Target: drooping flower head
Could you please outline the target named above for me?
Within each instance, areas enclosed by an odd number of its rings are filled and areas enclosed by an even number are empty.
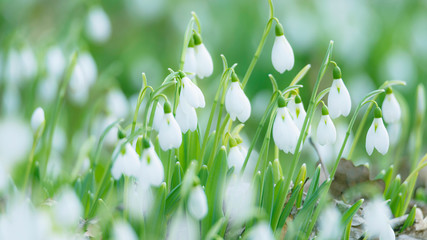
[[[292,98],[290,99],[287,106],[291,115],[293,118],[299,130],[301,131],[306,115],[306,112],[302,103],[301,97],[297,94]]]
[[[286,105],[285,99],[281,95],[278,100],[278,105],[277,114],[273,126],[273,139],[278,148],[286,153],[290,153],[294,154],[297,145],[300,132],[297,126],[293,120]]]
[[[371,237],[379,237],[380,240],[395,240],[395,235],[393,229],[391,228],[389,220],[392,215],[390,209],[384,200],[380,198],[376,198],[367,204],[364,210],[364,217],[366,220],[364,225],[367,232]]]
[[[159,126],[159,139],[160,147],[165,151],[173,148],[177,148],[181,145],[182,139],[181,130],[179,125],[172,114],[171,107],[169,102],[165,102],[164,105],[164,114]]]
[[[330,115],[333,119],[337,118],[341,115],[345,117],[350,113],[351,107],[351,99],[348,91],[342,79],[341,69],[335,64],[333,71],[333,77],[334,79],[329,93],[328,102],[329,111]]]
[[[44,111],[41,107],[37,107],[39,108],[36,108],[32,115],[31,120],[31,126],[33,130],[33,133],[35,133],[38,131],[43,131],[45,122],[45,116]]]
[[[335,143],[336,139],[336,130],[334,125],[330,117],[329,118],[329,113],[328,108],[324,105],[323,104],[322,110],[322,114],[317,130],[317,139],[319,144],[322,145],[327,145]]]
[[[227,161],[228,165],[229,168],[234,167],[234,173],[239,173],[243,165],[245,158],[245,156],[243,156],[238,145],[236,141],[233,137],[230,136],[229,145],[230,143],[230,149],[229,153],[227,157]]]
[[[142,150],[141,155],[141,159],[139,177],[140,182],[150,186],[160,186],[164,179],[164,170],[163,165],[154,148],[150,142],[143,137],[140,141]]]
[[[117,180],[123,175],[137,177],[138,175],[138,169],[140,168],[140,164],[139,157],[137,153],[130,143],[125,144],[125,149],[123,149],[113,164],[111,171],[112,176]],[[120,141],[119,144],[121,144]]]
[[[213,62],[210,54],[203,43],[202,40],[201,36],[196,32],[194,32],[193,36],[194,40],[195,56],[197,68],[197,76],[202,79],[202,78],[209,77],[213,72]]]
[[[374,149],[375,148],[383,155],[387,153],[389,146],[389,136],[382,119],[382,114],[381,110],[377,107],[374,112],[374,120],[367,133],[366,142],[366,150],[369,155],[371,155]]]
[[[383,116],[386,123],[398,123],[401,117],[401,109],[399,104],[394,94],[393,93],[391,88],[387,88],[386,90],[386,94],[385,98],[383,102],[382,109]]]
[[[225,99],[225,105],[226,109],[230,116],[233,121],[237,118],[240,122],[244,123],[249,117],[251,113],[251,105],[249,100],[242,89],[239,82],[237,75],[233,72],[232,77],[232,82],[230,86],[227,91]]]
[[[279,23],[276,24],[275,32],[276,36],[272,50],[271,58],[274,69],[280,73],[284,73],[287,69],[289,71],[293,68],[294,64],[294,54],[292,48],[284,35],[283,26]]]
[[[91,40],[98,43],[102,43],[106,41],[107,41],[111,34],[111,23],[108,17],[108,16],[101,6],[95,6],[90,9],[86,22],[86,33]]]
[[[195,131],[197,128],[197,121],[198,121],[196,112],[194,107],[190,106],[185,98],[181,93],[180,97],[178,98],[180,99],[176,110],[176,120],[178,123],[182,132],[182,133],[186,133],[188,130]]]
[[[203,189],[200,185],[197,185],[191,190],[188,201],[188,208],[189,212],[195,219],[200,220],[204,218],[207,214],[208,210],[208,207],[206,195]]]
[[[194,78],[197,72],[197,64],[195,48],[194,43],[194,38],[192,37],[191,36],[188,47],[185,54],[185,58],[183,67],[183,71],[185,72],[192,73],[188,75],[190,78]]]
[[[194,83],[193,83],[191,79],[185,76],[185,74],[181,72],[182,76],[183,76],[181,80],[182,84],[182,89],[181,93],[187,101],[188,104],[194,108],[204,108],[205,106],[205,101],[203,93],[198,86]]]

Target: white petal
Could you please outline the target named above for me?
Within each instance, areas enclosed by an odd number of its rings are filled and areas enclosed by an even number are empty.
[[[401,117],[401,111],[400,106],[395,96],[391,93],[392,94],[387,94],[384,100],[382,107],[382,111],[384,119],[387,123],[395,123],[399,121]]]
[[[153,129],[157,131],[158,133],[160,125],[160,124],[163,118],[164,114],[163,106],[158,102],[157,103],[154,116],[153,123]]]
[[[194,77],[196,72],[197,72],[197,63],[196,59],[195,50],[193,47],[188,47],[185,55],[185,59],[183,69],[184,72],[189,72],[194,74],[189,75],[190,78]]]
[[[33,113],[31,119],[31,124],[34,134],[37,131],[40,126],[45,120],[45,115],[43,109],[40,107],[38,107]]]
[[[231,148],[227,158],[227,160],[229,168],[233,167],[234,165],[234,172],[236,173],[240,172],[244,162],[244,158],[238,147],[239,146],[235,146]]]
[[[328,101],[329,115],[334,119],[342,115],[347,117],[351,110],[351,99],[348,91],[342,79],[335,79],[332,84],[331,89],[329,93]]]
[[[395,240],[395,235],[394,231],[391,227],[390,224],[388,227],[382,230],[379,236],[379,240]]]
[[[159,142],[162,149],[164,151],[174,148],[178,148],[181,145],[182,139],[181,131],[179,126],[175,119],[171,113],[167,113],[169,114],[164,114],[164,116],[161,122],[159,132]]]
[[[286,153],[291,152],[293,155],[297,144],[300,132],[297,127],[289,113],[286,107],[283,108],[278,108],[276,118],[273,127],[273,138],[275,142],[279,149],[280,149]]]
[[[180,97],[180,101],[177,107],[176,116],[176,120],[178,123],[181,129],[182,133],[186,133],[188,130],[195,131],[197,127],[197,115],[195,109],[187,103],[187,102],[181,95]]]
[[[383,155],[387,153],[389,146],[389,137],[387,131],[381,118],[376,118],[375,117],[374,122],[376,125],[376,129],[374,137],[374,145],[377,150]]]
[[[143,151],[141,159],[141,171],[139,177],[141,182],[144,182],[154,186],[158,186],[163,182],[164,178],[164,169],[161,161],[152,146],[149,146],[151,147]]]
[[[181,94],[185,97],[187,101],[192,107],[197,108],[201,107],[201,108],[205,107],[205,101],[204,96],[202,92],[199,87],[192,82],[188,77],[184,77],[182,80],[183,86]]]
[[[200,78],[209,77],[213,72],[213,64],[211,56],[203,43],[195,46],[196,51],[197,71],[197,76]]]
[[[226,109],[230,116],[233,121],[237,118],[238,118],[241,123],[245,122],[249,117],[251,113],[251,107],[250,102],[241,88],[239,83],[237,82],[232,82],[231,85],[227,91],[225,101]]]
[[[373,151],[374,147],[375,140],[375,122],[373,122],[370,127],[367,133],[366,140],[365,144],[368,155],[371,155]]]
[[[111,24],[107,14],[106,13],[100,6],[97,6],[90,9],[86,24],[86,33],[92,41],[101,43],[107,41],[111,34]]]
[[[336,139],[336,130],[334,125],[329,115],[322,115],[321,120],[320,118],[319,124],[317,130],[317,139],[320,145],[327,145],[335,143]]]
[[[131,145],[132,144],[128,143],[125,146],[125,153],[123,157],[123,174],[127,175],[128,176],[135,176],[135,178],[138,174],[138,169],[140,168],[140,164],[139,157],[135,150]]]
[[[273,67],[280,73],[282,73],[287,70],[291,70],[293,68],[294,62],[294,56],[292,48],[287,40],[284,35],[280,36],[276,36],[274,44],[272,50],[272,55],[271,55]]]
[[[203,219],[206,215],[208,211],[207,199],[205,193],[200,185],[198,185],[198,186],[192,189],[189,196],[188,204],[188,208],[191,215],[198,220],[199,220]]]

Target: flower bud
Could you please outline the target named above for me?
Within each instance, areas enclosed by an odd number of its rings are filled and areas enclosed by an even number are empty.
[[[31,119],[31,125],[34,133],[35,133],[40,129],[38,128],[42,129],[39,131],[43,131],[45,122],[45,117],[44,110],[40,107],[38,107],[33,113]]]

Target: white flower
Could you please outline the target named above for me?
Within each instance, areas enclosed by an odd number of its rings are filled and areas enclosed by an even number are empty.
[[[276,26],[276,36],[272,50],[272,52],[271,57],[273,66],[278,73],[282,73],[288,70],[288,71],[292,69],[294,65],[294,54],[292,48],[283,33],[283,29],[279,22]]]
[[[371,237],[380,237],[380,240],[390,240],[394,239],[394,234],[395,233],[391,234],[393,230],[392,230],[390,225],[389,220],[392,215],[390,210],[386,203],[382,199],[378,198],[368,203],[365,208],[364,211],[365,224],[364,225],[366,230]]]
[[[198,185],[192,189],[189,196],[188,205],[188,209],[190,213],[195,219],[200,220],[204,218],[207,214],[208,210],[207,199],[204,191],[200,185]]]
[[[319,144],[322,145],[329,145],[335,143],[336,139],[336,130],[334,125],[328,113],[328,108],[324,105],[322,109],[322,114],[317,130],[317,139]]]
[[[339,79],[334,79],[329,93],[328,102],[329,112],[330,116],[334,119],[342,115],[345,117],[350,113],[351,107],[351,99],[348,91],[342,79],[338,78]],[[334,70],[334,75],[335,73],[335,68]],[[335,76],[338,77],[339,75]]]
[[[45,120],[45,116],[44,111],[41,107],[37,107],[39,108],[36,108],[32,115],[31,120],[31,125],[34,133],[36,133],[42,124],[44,124]]]
[[[165,151],[174,148],[178,148],[181,144],[182,140],[181,129],[171,112],[170,104],[166,102],[164,105],[164,114],[163,118],[160,123],[159,128],[159,140],[160,146],[164,152]]]
[[[196,55],[194,47],[194,41],[192,47],[188,47],[185,55],[185,59],[183,67],[183,71],[186,72],[193,73],[188,75],[190,76],[188,77],[192,78],[194,77],[197,71],[197,64]]]
[[[137,177],[138,175],[138,170],[140,166],[139,157],[135,150],[131,145],[130,143],[125,144],[125,148],[119,155],[113,164],[111,171],[112,176],[116,179],[116,180],[120,178],[122,174],[128,176],[132,176]]]
[[[79,104],[83,104],[87,100],[89,92],[90,87],[94,84],[97,78],[98,73],[96,64],[92,56],[88,53],[79,54],[75,67],[72,74],[69,85],[71,93],[70,96],[73,102]]]
[[[254,191],[252,186],[249,181],[237,176],[238,175],[233,175],[227,185],[224,198],[224,210],[226,215],[230,217],[230,223],[237,225],[245,221],[251,216],[254,209]]]
[[[95,42],[101,43],[107,41],[111,34],[111,24],[107,14],[105,12],[100,6],[95,6],[90,9],[86,22],[86,33],[91,40]]]
[[[120,239],[134,240],[138,240],[138,236],[136,234],[133,229],[127,222],[121,220],[116,222],[115,222],[113,226],[113,239],[117,240]]]
[[[83,208],[81,203],[75,192],[71,189],[68,188],[61,191],[57,200],[55,207],[54,206],[55,219],[61,226],[68,227],[73,227],[78,226],[80,218],[82,217],[83,212]]]
[[[262,223],[259,223],[250,230],[248,239],[251,240],[274,240],[275,238],[271,229],[270,225],[265,222],[260,222]]]
[[[192,80],[187,77],[183,77],[182,80],[182,88],[181,95],[186,99],[188,104],[193,107],[196,108],[204,108],[205,106],[205,101],[204,96],[202,92],[199,87],[192,82]]]
[[[319,239],[321,240],[340,239],[342,227],[341,224],[341,214],[337,209],[335,206],[329,206],[323,211],[321,216],[319,220]]]
[[[142,142],[144,149],[141,154],[140,173],[139,177],[140,181],[148,184],[154,186],[160,186],[164,179],[164,170],[163,165],[154,148],[149,142],[143,139]]]
[[[227,91],[225,99],[225,105],[226,109],[230,116],[233,121],[238,118],[240,122],[244,123],[250,117],[251,111],[251,105],[249,100],[242,89],[234,72],[233,74],[233,80],[230,86]]]
[[[296,96],[290,99],[287,106],[291,115],[299,130],[301,131],[306,115],[306,112],[302,103],[301,99],[299,95],[296,95]]]
[[[387,153],[389,146],[389,136],[382,120],[381,115],[381,111],[378,107],[375,111],[375,116],[374,120],[367,133],[366,142],[366,150],[369,155],[371,155],[374,149],[375,148],[383,155]]]
[[[243,165],[245,158],[239,148],[234,141],[234,145],[232,144],[230,144],[230,151],[227,157],[228,166],[229,168],[234,167],[234,173],[239,173]]]
[[[200,35],[196,33],[193,34],[194,39],[195,49],[195,57],[197,65],[197,76],[200,78],[209,77],[213,72],[213,62],[210,54],[203,43],[202,42]]]
[[[153,122],[153,129],[159,132],[159,130],[160,124],[162,120],[164,115],[163,107],[158,101],[157,103],[154,115]],[[153,105],[152,107],[154,107]]]
[[[287,107],[285,107],[285,101],[281,96],[279,100],[279,105],[273,126],[273,139],[275,143],[278,148],[286,153],[290,153],[294,154],[300,133],[298,128],[290,115]]]
[[[186,99],[185,98],[184,99],[182,93],[180,96],[180,100],[177,107],[176,114],[176,120],[178,123],[182,132],[182,133],[186,133],[188,130],[195,131],[197,127],[197,115],[195,110],[194,107],[190,106]]]
[[[61,77],[64,72],[66,65],[66,60],[62,51],[60,47],[58,46],[54,46],[50,48],[49,49],[46,54],[46,60],[45,58],[46,64],[47,74],[55,78],[55,82],[60,77]]]
[[[169,240],[195,240],[200,239],[199,226],[194,220],[194,219],[188,216],[184,213],[182,211],[178,211],[172,218],[171,222],[168,225],[168,233],[166,239]]]
[[[116,118],[125,118],[129,113],[129,108],[128,101],[126,97],[122,91],[118,89],[113,89],[115,90],[110,90],[107,96],[106,102],[107,108],[108,113],[115,117]]]
[[[387,93],[383,102],[382,109],[383,117],[385,122],[388,123],[395,123],[399,121],[401,117],[401,111],[400,106],[395,96],[390,88],[387,88]]]

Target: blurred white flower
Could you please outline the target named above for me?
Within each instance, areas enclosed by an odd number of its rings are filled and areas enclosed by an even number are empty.
[[[265,222],[260,222],[262,223],[259,223],[250,229],[249,233],[248,240],[275,240],[275,238],[271,229],[270,225]]]
[[[341,77],[341,71],[338,66],[334,66],[333,75],[334,79],[329,93],[328,102],[329,111],[330,115],[333,119],[337,118],[341,115],[345,117],[350,113],[351,107],[351,100],[350,95]]]
[[[37,60],[32,49],[29,46],[25,46],[21,51],[21,61],[20,70],[26,80],[29,80],[35,77],[37,73]]]
[[[18,87],[13,84],[8,84],[4,90],[3,95],[3,99],[1,99],[2,109],[4,114],[10,116],[14,115],[18,115],[21,108],[21,98],[20,93]]]
[[[119,153],[119,155],[113,164],[111,171],[112,176],[117,180],[121,177],[122,174],[128,176],[132,176],[137,177],[139,173],[138,172],[140,165],[139,157],[135,150],[131,145],[130,143],[127,143],[124,150]]]
[[[286,70],[290,71],[293,68],[295,59],[294,58],[294,54],[292,48],[284,35],[283,31],[283,27],[278,23],[277,22],[275,33],[276,31],[276,36],[272,50],[271,57],[273,66],[275,70],[281,73],[285,72]]]
[[[183,212],[178,212],[172,218],[171,223],[169,226],[168,234],[166,239],[169,240],[196,240],[200,238],[199,235],[198,226],[194,220],[190,217],[186,216]]]
[[[115,240],[119,240],[123,239],[130,240],[137,240],[139,239],[130,224],[122,220],[118,220],[120,221],[116,221],[113,226],[113,230],[112,239]]]
[[[390,225],[389,220],[392,215],[390,210],[386,203],[380,198],[376,198],[367,204],[363,212],[364,212],[365,223],[364,225],[366,230],[371,237],[380,237],[380,240],[391,240],[395,239],[394,234],[395,233],[391,234],[392,230]]]
[[[306,112],[302,103],[301,99],[299,95],[296,95],[289,100],[287,107],[299,130],[301,131],[306,115]]]
[[[280,96],[278,103],[277,113],[273,125],[273,138],[274,142],[278,148],[286,153],[290,153],[294,154],[300,133],[297,126],[289,113],[288,109],[285,105],[285,100]]]
[[[398,142],[400,138],[401,134],[402,127],[400,122],[396,122],[398,123],[394,123],[388,124],[387,128],[387,132],[389,133],[390,144],[392,145],[396,145]]]
[[[180,99],[176,110],[176,120],[178,123],[182,132],[182,133],[186,133],[188,130],[195,131],[197,127],[197,115],[194,107],[190,106],[186,99],[183,97],[182,92],[179,98]]]
[[[68,228],[72,228],[78,226],[79,221],[83,214],[83,208],[81,203],[73,189],[67,188],[61,191],[58,196],[57,201],[54,207],[54,214],[56,223],[57,223],[63,227]]]
[[[191,38],[189,47],[188,47],[185,55],[185,59],[183,67],[183,71],[186,72],[193,73],[188,75],[190,78],[194,78],[195,75],[197,71],[197,66],[196,55],[194,46],[194,42]],[[191,47],[191,41],[193,45]]]
[[[395,123],[399,121],[401,117],[401,109],[399,104],[395,96],[390,88],[389,87],[386,91],[386,95],[383,102],[382,109],[383,117],[385,122],[390,124],[391,123]]]
[[[55,82],[63,75],[66,65],[66,59],[63,53],[63,52],[59,46],[53,46],[48,49],[45,59],[46,68],[48,76],[54,78]]]
[[[154,198],[153,194],[150,187],[143,183],[137,181],[131,183],[127,194],[128,198],[128,202],[127,206],[129,209],[129,213],[131,217],[137,219],[141,219],[144,215],[149,214],[153,204]]]
[[[51,76],[47,76],[46,78],[42,79],[41,80],[37,87],[37,92],[38,98],[47,103],[52,102],[55,98],[57,94],[58,88],[58,80]]]
[[[202,42],[200,35],[197,33],[193,33],[195,48],[195,55],[197,66],[197,76],[201,79],[208,77],[213,73],[213,62],[210,54],[203,43]]]
[[[225,99],[225,105],[226,109],[229,114],[231,119],[234,121],[237,119],[243,123],[247,121],[250,116],[251,112],[251,105],[249,100],[242,89],[235,73],[233,73],[232,82],[230,86],[227,91]]]
[[[31,147],[32,141],[32,132],[30,127],[28,123],[22,122],[22,120],[13,118],[9,118],[1,120],[0,121],[0,162],[7,173],[16,163],[22,160],[26,157]]]
[[[203,219],[206,215],[208,211],[208,208],[206,195],[203,189],[200,185],[198,185],[191,190],[188,201],[188,208],[189,212],[195,219],[199,220]]]
[[[129,105],[128,101],[126,97],[122,91],[118,89],[115,89],[108,92],[106,101],[106,105],[108,112],[116,118],[126,118],[129,114]]]
[[[188,104],[193,107],[196,108],[204,108],[205,106],[205,101],[204,96],[202,92],[198,86],[192,82],[192,80],[187,77],[183,77],[182,80],[182,88],[181,95],[186,99]]]
[[[246,180],[235,175],[232,176],[226,187],[224,198],[224,208],[225,212],[230,218],[230,223],[237,225],[245,221],[252,215],[254,206],[254,191],[250,181],[246,181]]]
[[[317,128],[317,140],[320,145],[330,145],[335,143],[336,139],[336,130],[334,125],[328,113],[328,108],[325,106],[323,106],[322,111],[322,115]]]
[[[18,85],[19,84],[26,80],[31,80],[36,76],[37,72],[37,61],[35,56],[32,50],[29,46],[25,46],[19,50],[12,48],[9,52],[7,60],[5,64],[5,78],[9,83]]]
[[[90,88],[95,82],[97,78],[98,72],[96,64],[92,56],[88,52],[79,54],[76,64],[71,77],[69,85],[71,94],[69,94],[73,102],[80,105],[86,102],[88,97]]]
[[[163,106],[158,102],[157,102],[155,111],[153,121],[153,129],[159,132],[160,122],[161,124],[164,115]]]
[[[387,153],[389,146],[389,136],[383,122],[382,118],[381,110],[377,107],[375,111],[375,116],[374,120],[367,133],[366,142],[366,150],[369,155],[371,155],[374,149],[375,148],[383,155]]]
[[[34,110],[34,111],[31,118],[31,126],[33,130],[33,133],[36,133],[39,129],[42,126],[41,130],[39,131],[43,131],[42,129],[44,128],[45,118],[44,110],[40,107],[39,107]],[[43,126],[41,125],[43,124]]]
[[[331,205],[325,209],[320,217],[319,222],[319,240],[341,239],[340,238],[342,233],[341,218],[341,214],[337,209],[336,207]]]
[[[159,128],[159,134],[158,134],[160,146],[161,147],[163,151],[169,150],[173,148],[177,148],[181,145],[182,141],[182,139],[181,130],[179,125],[172,114],[170,105],[167,101],[164,105],[164,115],[160,123]]]
[[[229,153],[227,157],[227,161],[228,165],[229,168],[234,167],[234,173],[239,174],[240,171],[243,165],[245,159],[240,150],[237,144],[236,146],[234,141],[234,145],[232,144],[230,144],[230,149]]]
[[[107,14],[106,13],[102,8],[101,6],[93,6],[89,11],[88,16],[86,22],[86,33],[89,38],[93,41],[95,42],[102,43],[108,40],[111,34],[111,24]]]
[[[141,160],[139,178],[140,182],[144,183],[148,185],[156,186],[160,186],[164,179],[164,170],[163,165],[154,148],[151,143],[144,139],[142,139],[143,149],[141,156]]]
[[[417,88],[417,112],[420,114],[425,114],[426,106],[426,102],[424,86],[425,85],[419,84]]]

